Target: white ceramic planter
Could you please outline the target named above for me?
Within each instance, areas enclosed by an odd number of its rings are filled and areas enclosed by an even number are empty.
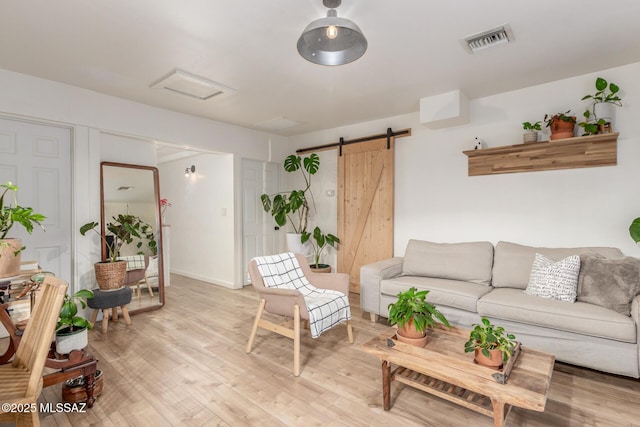
[[[525,131],[523,134],[523,142],[526,143],[537,142],[537,138],[538,132],[536,131]]]
[[[84,348],[88,345],[88,331],[85,327],[84,329],[70,333],[56,333],[56,352],[59,354],[68,354],[74,350],[80,350]]]
[[[289,252],[297,253],[301,254],[306,257],[310,255],[310,245],[308,242],[303,245],[300,240],[301,234],[297,233],[287,233],[286,237],[287,239],[287,247]]]
[[[612,122],[614,117],[615,105],[611,103],[596,103],[593,108],[593,111],[596,117],[591,120],[596,120],[603,119],[608,122]]]

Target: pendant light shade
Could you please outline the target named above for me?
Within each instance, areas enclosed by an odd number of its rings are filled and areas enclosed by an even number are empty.
[[[355,23],[347,19],[338,17],[335,8],[340,5],[341,0],[323,0],[324,5],[330,9],[325,18],[318,19],[310,23],[304,30],[297,43],[297,49],[300,55],[307,60],[316,64],[330,66],[347,64],[356,60],[364,54],[368,45],[367,41],[360,29]]]

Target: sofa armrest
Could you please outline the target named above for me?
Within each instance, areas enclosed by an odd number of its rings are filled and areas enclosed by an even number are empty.
[[[382,280],[401,275],[404,257],[394,257],[362,266],[360,272],[360,298],[361,310],[378,315],[382,313],[380,306],[381,294],[380,285]]]

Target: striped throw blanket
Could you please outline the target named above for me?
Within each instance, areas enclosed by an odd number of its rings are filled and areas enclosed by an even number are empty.
[[[293,253],[283,253],[278,255],[259,257],[254,258],[265,285],[270,288],[291,289],[296,290],[302,294],[309,314],[310,331],[312,338],[317,338],[323,332],[341,322],[349,320],[351,316],[348,298],[345,294],[332,290],[320,289],[313,286],[304,275],[298,261]]]

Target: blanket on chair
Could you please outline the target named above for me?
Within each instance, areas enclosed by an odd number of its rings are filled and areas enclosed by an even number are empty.
[[[283,253],[278,255],[259,257],[254,258],[266,287],[296,290],[302,294],[309,316],[310,331],[312,338],[316,338],[323,332],[341,322],[351,319],[350,308],[348,298],[345,294],[337,291],[317,288],[312,285],[304,275],[298,261],[293,253]]]

